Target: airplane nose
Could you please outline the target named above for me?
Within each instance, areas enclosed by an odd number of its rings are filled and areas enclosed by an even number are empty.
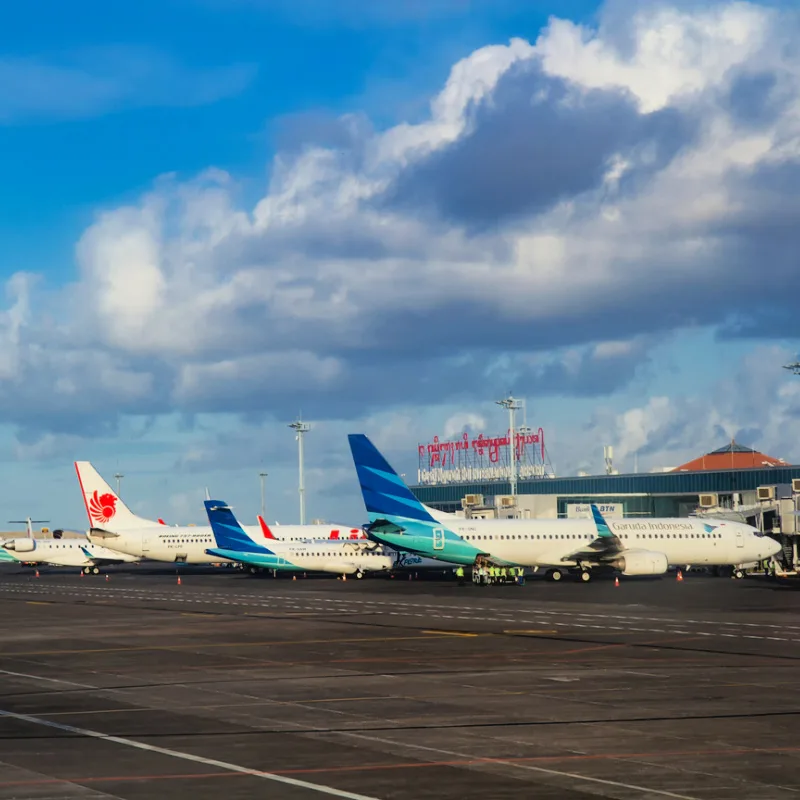
[[[775,555],[781,551],[782,547],[780,543],[776,540],[770,537],[764,537],[763,541],[766,549],[766,557],[770,557]]]

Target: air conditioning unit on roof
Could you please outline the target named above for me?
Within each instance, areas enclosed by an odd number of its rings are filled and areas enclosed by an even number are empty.
[[[775,499],[775,486],[762,486],[757,488],[757,499],[760,501],[767,501]]]
[[[701,508],[710,508],[718,506],[718,494],[701,494],[699,497],[699,504]]]
[[[497,506],[501,508],[506,508],[513,507],[516,505],[515,496],[498,496],[497,501]]]
[[[792,481],[792,489],[793,493],[800,493],[800,478],[793,478]]]
[[[484,506],[484,499],[482,494],[468,494],[463,497],[461,503],[463,508],[473,507],[478,506]]]

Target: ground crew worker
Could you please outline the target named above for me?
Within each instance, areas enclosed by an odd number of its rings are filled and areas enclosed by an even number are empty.
[[[501,568],[501,576],[503,584],[508,582],[508,571],[506,567]]]
[[[458,586],[464,586],[464,567],[459,565],[456,570],[456,576],[458,579]]]

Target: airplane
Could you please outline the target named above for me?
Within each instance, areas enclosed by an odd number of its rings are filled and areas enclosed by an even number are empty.
[[[261,515],[257,515],[257,520],[259,524],[259,530],[265,539],[288,541],[307,541],[311,539],[348,540],[368,540],[367,535],[363,529],[353,528],[337,525],[280,525],[276,523],[274,530],[266,523]],[[247,526],[241,526],[252,536],[254,532]]]
[[[747,524],[729,521],[670,518],[622,519],[606,522],[594,506],[592,519],[516,520],[445,518],[431,514],[417,499],[368,438],[362,434],[353,434],[348,437],[370,524],[366,529],[370,539],[396,549],[462,564],[473,564],[479,554],[503,565],[546,568],[549,579],[560,580],[566,572],[574,572],[585,582],[591,580],[593,569],[610,568],[627,575],[654,575],[666,573],[670,566],[697,565],[733,565],[737,577],[743,576],[740,565],[767,559],[781,550],[780,544]]]
[[[79,539],[52,539],[17,538],[0,541],[1,560],[33,565],[44,564],[55,566],[78,566],[87,574],[98,574],[102,565],[139,562],[140,558],[111,550],[105,547]]]
[[[24,520],[9,520],[8,523],[11,524],[21,524],[26,525],[27,534],[28,538],[33,538],[33,524],[41,524],[48,523],[50,520],[34,520],[29,517]]]
[[[74,462],[90,525],[88,537],[91,542],[136,557],[159,561],[195,564],[219,563],[207,555],[206,550],[214,545],[211,528],[207,526],[170,526],[135,515],[89,462]],[[346,530],[348,537],[355,535],[367,542],[362,530],[340,525],[292,525],[268,527],[265,522],[262,526],[245,528],[246,533],[255,542],[270,539],[305,541],[340,537]]]
[[[249,565],[254,568],[281,571],[309,571],[334,573],[338,575],[353,575],[361,579],[366,571],[386,572],[392,569],[394,561],[381,547],[371,544],[365,547],[363,542],[322,540],[292,543],[273,540],[267,545],[254,542],[239,523],[230,507],[222,501],[207,499],[204,503],[216,545],[206,550],[209,556]]]

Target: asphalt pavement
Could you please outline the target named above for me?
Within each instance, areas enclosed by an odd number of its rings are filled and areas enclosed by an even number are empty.
[[[0,567],[0,798],[164,798],[374,798],[398,800],[480,798],[784,798],[800,792],[798,667],[800,663],[800,590],[763,579],[735,580],[697,576],[594,582],[528,582],[527,586],[461,587],[454,582],[379,578],[274,580],[221,569],[183,569],[164,567],[118,568],[103,576],[81,576],[73,569],[28,570]]]

